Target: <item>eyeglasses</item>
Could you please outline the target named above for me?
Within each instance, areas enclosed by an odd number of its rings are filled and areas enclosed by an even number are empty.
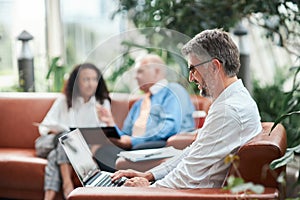
[[[220,59],[214,58],[211,59],[195,65],[189,65],[188,67],[190,73],[191,71],[192,75],[195,71],[195,68],[199,66],[203,65],[212,61],[215,59],[216,59],[221,63],[223,63]]]
[[[189,65],[188,70],[189,68],[189,71],[193,74],[195,72],[195,68],[199,66],[203,65],[212,61],[214,58],[209,60],[208,60],[195,65]]]

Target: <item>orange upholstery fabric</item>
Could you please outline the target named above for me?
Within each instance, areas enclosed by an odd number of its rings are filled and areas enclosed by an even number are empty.
[[[51,94],[47,94],[47,97],[43,97],[44,94],[37,95],[33,93],[23,96],[22,94],[21,96],[16,93],[0,93],[0,101],[1,99],[0,107],[1,115],[0,120],[0,134],[1,138],[0,143],[1,148],[5,147],[10,148],[34,148],[34,143],[31,142],[39,136],[38,129],[31,124],[34,122],[40,122],[48,111],[52,104],[56,96],[57,95]]]
[[[163,188],[151,188],[147,187],[141,188],[121,187],[115,188],[96,187],[92,188],[87,188],[79,187],[72,191],[67,200],[84,200],[88,199],[99,200],[184,200],[217,200],[215,199],[222,200],[252,199],[266,199],[271,200],[278,199],[279,194],[277,188],[266,188],[264,194],[247,194],[243,195],[239,194],[232,194],[228,191],[218,188],[186,189],[188,190],[178,190]]]
[[[248,182],[252,182],[256,184],[261,184],[266,187],[263,194],[247,194],[243,193],[239,194],[232,194],[228,191],[221,190],[223,188],[189,189],[178,189],[178,190],[162,188],[131,188],[127,187],[113,188],[85,188],[81,187],[74,190],[69,196],[68,200],[95,199],[103,199],[107,200],[112,199],[116,200],[149,199],[157,199],[155,200],[164,199],[212,199],[281,199],[283,194],[279,194],[280,187],[276,180],[280,173],[286,169],[284,167],[280,168],[275,171],[270,170],[268,166],[272,160],[279,158],[284,155],[287,147],[286,134],[284,127],[279,124],[269,135],[270,129],[273,124],[271,121],[262,123],[263,128],[262,132],[240,148],[237,153],[240,159],[239,161],[238,170],[244,180]],[[236,171],[232,167],[229,171],[227,178],[231,175],[236,175]]]
[[[38,128],[32,125],[33,122],[41,122],[44,117],[57,97],[58,93],[22,93],[13,92],[9,93],[0,93],[0,173],[0,198],[25,199],[43,199],[44,170],[47,160],[35,157],[34,141],[39,135]],[[140,96],[133,96],[129,94],[111,93],[111,105],[112,113],[116,122],[119,127],[123,127],[123,122],[131,106]],[[210,105],[202,102],[208,100],[204,99],[200,100],[196,96],[191,99],[197,104],[196,107],[203,110],[208,110],[205,106]],[[76,176],[74,174],[74,181],[76,186],[80,186],[79,182]]]
[[[275,129],[270,133],[270,130],[273,124],[272,122],[265,123],[262,123],[263,131],[249,142],[240,148],[237,154],[240,158],[238,165],[238,170],[242,176],[245,181],[249,181],[269,187],[275,187],[279,188],[277,180],[278,175],[286,168],[283,167],[274,171],[269,170],[269,163],[278,158],[284,155],[287,147],[287,141],[285,129],[281,124],[277,125]],[[230,169],[230,174],[236,175],[236,174],[233,168]]]

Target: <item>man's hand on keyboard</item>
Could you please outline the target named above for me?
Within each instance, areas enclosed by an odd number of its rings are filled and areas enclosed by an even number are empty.
[[[129,170],[121,170],[117,171],[111,175],[112,180],[113,182],[123,177],[131,178],[136,177],[143,177],[143,173],[141,172],[139,172],[135,170],[127,169]]]
[[[123,186],[132,187],[146,187],[150,185],[150,183],[146,178],[140,177],[136,177],[126,180],[124,184],[123,185]]]
[[[127,170],[120,170],[114,173],[113,173],[111,177],[113,182],[116,181],[121,178],[124,177],[128,178],[130,180],[126,180],[124,186],[140,186],[138,187],[146,186],[150,185],[150,181],[153,181],[154,179],[152,173],[148,172],[140,172],[135,170],[129,169]],[[135,184],[136,180],[140,180],[143,185],[137,185]],[[137,179],[135,179],[133,178],[137,178]],[[138,179],[138,178],[142,178],[140,179]]]

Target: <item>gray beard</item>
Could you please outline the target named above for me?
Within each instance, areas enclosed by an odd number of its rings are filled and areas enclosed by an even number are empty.
[[[204,87],[200,90],[199,94],[204,97],[210,97],[208,90],[206,87]]]

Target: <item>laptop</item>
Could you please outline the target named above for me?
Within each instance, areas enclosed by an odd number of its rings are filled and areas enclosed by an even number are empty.
[[[120,137],[115,127],[78,127],[78,128],[86,141],[89,145],[91,144],[95,144],[112,143],[107,139],[110,138],[115,138],[119,139]],[[71,131],[75,130],[77,128],[70,128]]]
[[[99,167],[94,159],[92,154],[89,148],[87,143],[81,133],[80,129],[76,129],[65,134],[59,138],[59,142],[60,142],[63,148],[81,183],[85,187],[94,187],[98,186],[105,187],[119,187],[125,182],[126,178],[124,177],[114,182],[112,182],[110,177],[111,173],[110,172],[102,171]]]

